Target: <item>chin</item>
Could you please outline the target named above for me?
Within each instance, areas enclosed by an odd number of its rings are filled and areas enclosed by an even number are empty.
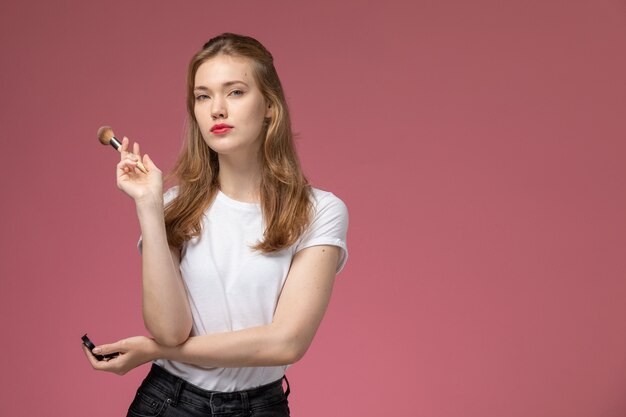
[[[232,155],[237,153],[240,152],[246,148],[236,145],[219,144],[211,143],[209,145],[210,149],[217,153],[219,155]]]
[[[226,155],[237,153],[242,151],[246,152],[254,147],[258,153],[260,150],[260,142],[250,143],[238,143],[233,140],[229,140],[229,138],[212,138],[208,141],[205,141],[211,150],[219,154]]]

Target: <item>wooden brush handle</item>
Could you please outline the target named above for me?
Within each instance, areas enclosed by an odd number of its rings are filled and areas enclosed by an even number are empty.
[[[148,173],[145,167],[141,161],[139,159],[137,162],[137,168],[139,168],[142,172],[146,174]]]

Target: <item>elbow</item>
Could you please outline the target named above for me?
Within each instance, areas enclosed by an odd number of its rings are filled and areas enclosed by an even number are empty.
[[[155,341],[160,345],[168,347],[174,347],[179,345],[185,342],[189,338],[191,331],[191,326],[189,326],[189,329],[166,331],[162,330],[158,331],[152,331],[152,329],[148,329],[152,335]]]
[[[188,339],[188,335],[183,336],[179,335],[172,334],[170,335],[161,335],[159,336],[153,335],[155,341],[160,345],[167,347],[174,347],[179,345],[183,343]]]
[[[190,336],[192,328],[192,322],[191,317],[186,318],[183,322],[177,322],[163,323],[151,320],[144,314],[144,323],[146,328],[159,345],[169,347],[175,347],[185,342]]]
[[[281,365],[288,365],[293,364],[301,360],[304,356],[310,344],[310,342],[304,340],[296,335],[292,335],[286,339],[282,345],[283,346],[281,354]]]
[[[287,352],[286,352],[284,364],[282,365],[290,365],[295,363],[301,360],[306,352],[306,349],[293,349]]]

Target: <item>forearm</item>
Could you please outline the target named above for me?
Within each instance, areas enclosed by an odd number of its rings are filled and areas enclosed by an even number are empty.
[[[167,240],[163,216],[163,202],[137,202],[137,211],[142,234],[142,310],[145,326],[159,343],[167,345],[176,345],[187,339],[191,329],[192,319],[185,289],[180,274],[179,264],[174,262]]]
[[[292,262],[291,270],[282,290],[271,324],[235,331],[191,337],[183,344],[173,347],[158,346],[155,351],[158,358],[212,367],[233,367],[274,366],[295,363],[303,357],[314,337],[329,303],[335,276],[335,270],[339,257],[339,247],[317,246],[305,249],[297,254]]]
[[[186,342],[180,345],[171,347],[163,346],[153,339],[142,336],[137,336],[121,340],[114,343],[97,346],[91,353],[83,344],[83,350],[94,369],[113,372],[122,375],[138,366],[156,359],[166,359],[212,367],[235,367],[276,366],[295,363],[304,354],[294,354],[298,349],[293,349],[295,338],[291,342],[286,338],[282,337],[273,324],[233,332],[223,333],[188,338]],[[108,361],[98,361],[92,354],[108,355],[112,353],[119,353],[117,357]]]
[[[164,359],[210,367],[237,367],[276,366],[294,363],[301,359],[310,345],[326,310],[334,281],[339,249],[322,245],[301,250],[293,259],[289,275],[283,287],[271,324],[230,332],[216,333],[188,338],[185,342],[177,346],[164,346],[156,340],[140,337],[125,339],[113,344],[101,346],[94,350],[95,354],[125,353],[117,358],[105,363],[96,361],[86,350],[88,357],[96,369],[109,370],[113,372],[123,373],[143,363],[157,359]]]
[[[212,367],[226,367],[278,366],[295,363],[303,356],[308,344],[299,343],[297,338],[274,325],[270,325],[255,327],[237,331],[190,337],[181,345],[170,347],[159,345],[155,355],[159,358]]]

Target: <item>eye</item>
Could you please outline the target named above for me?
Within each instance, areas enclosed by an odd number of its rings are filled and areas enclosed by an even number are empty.
[[[195,96],[196,101],[203,101],[209,99],[209,96],[205,94],[199,94]]]
[[[244,94],[244,92],[240,90],[233,90],[230,94],[234,96],[240,96]]]

